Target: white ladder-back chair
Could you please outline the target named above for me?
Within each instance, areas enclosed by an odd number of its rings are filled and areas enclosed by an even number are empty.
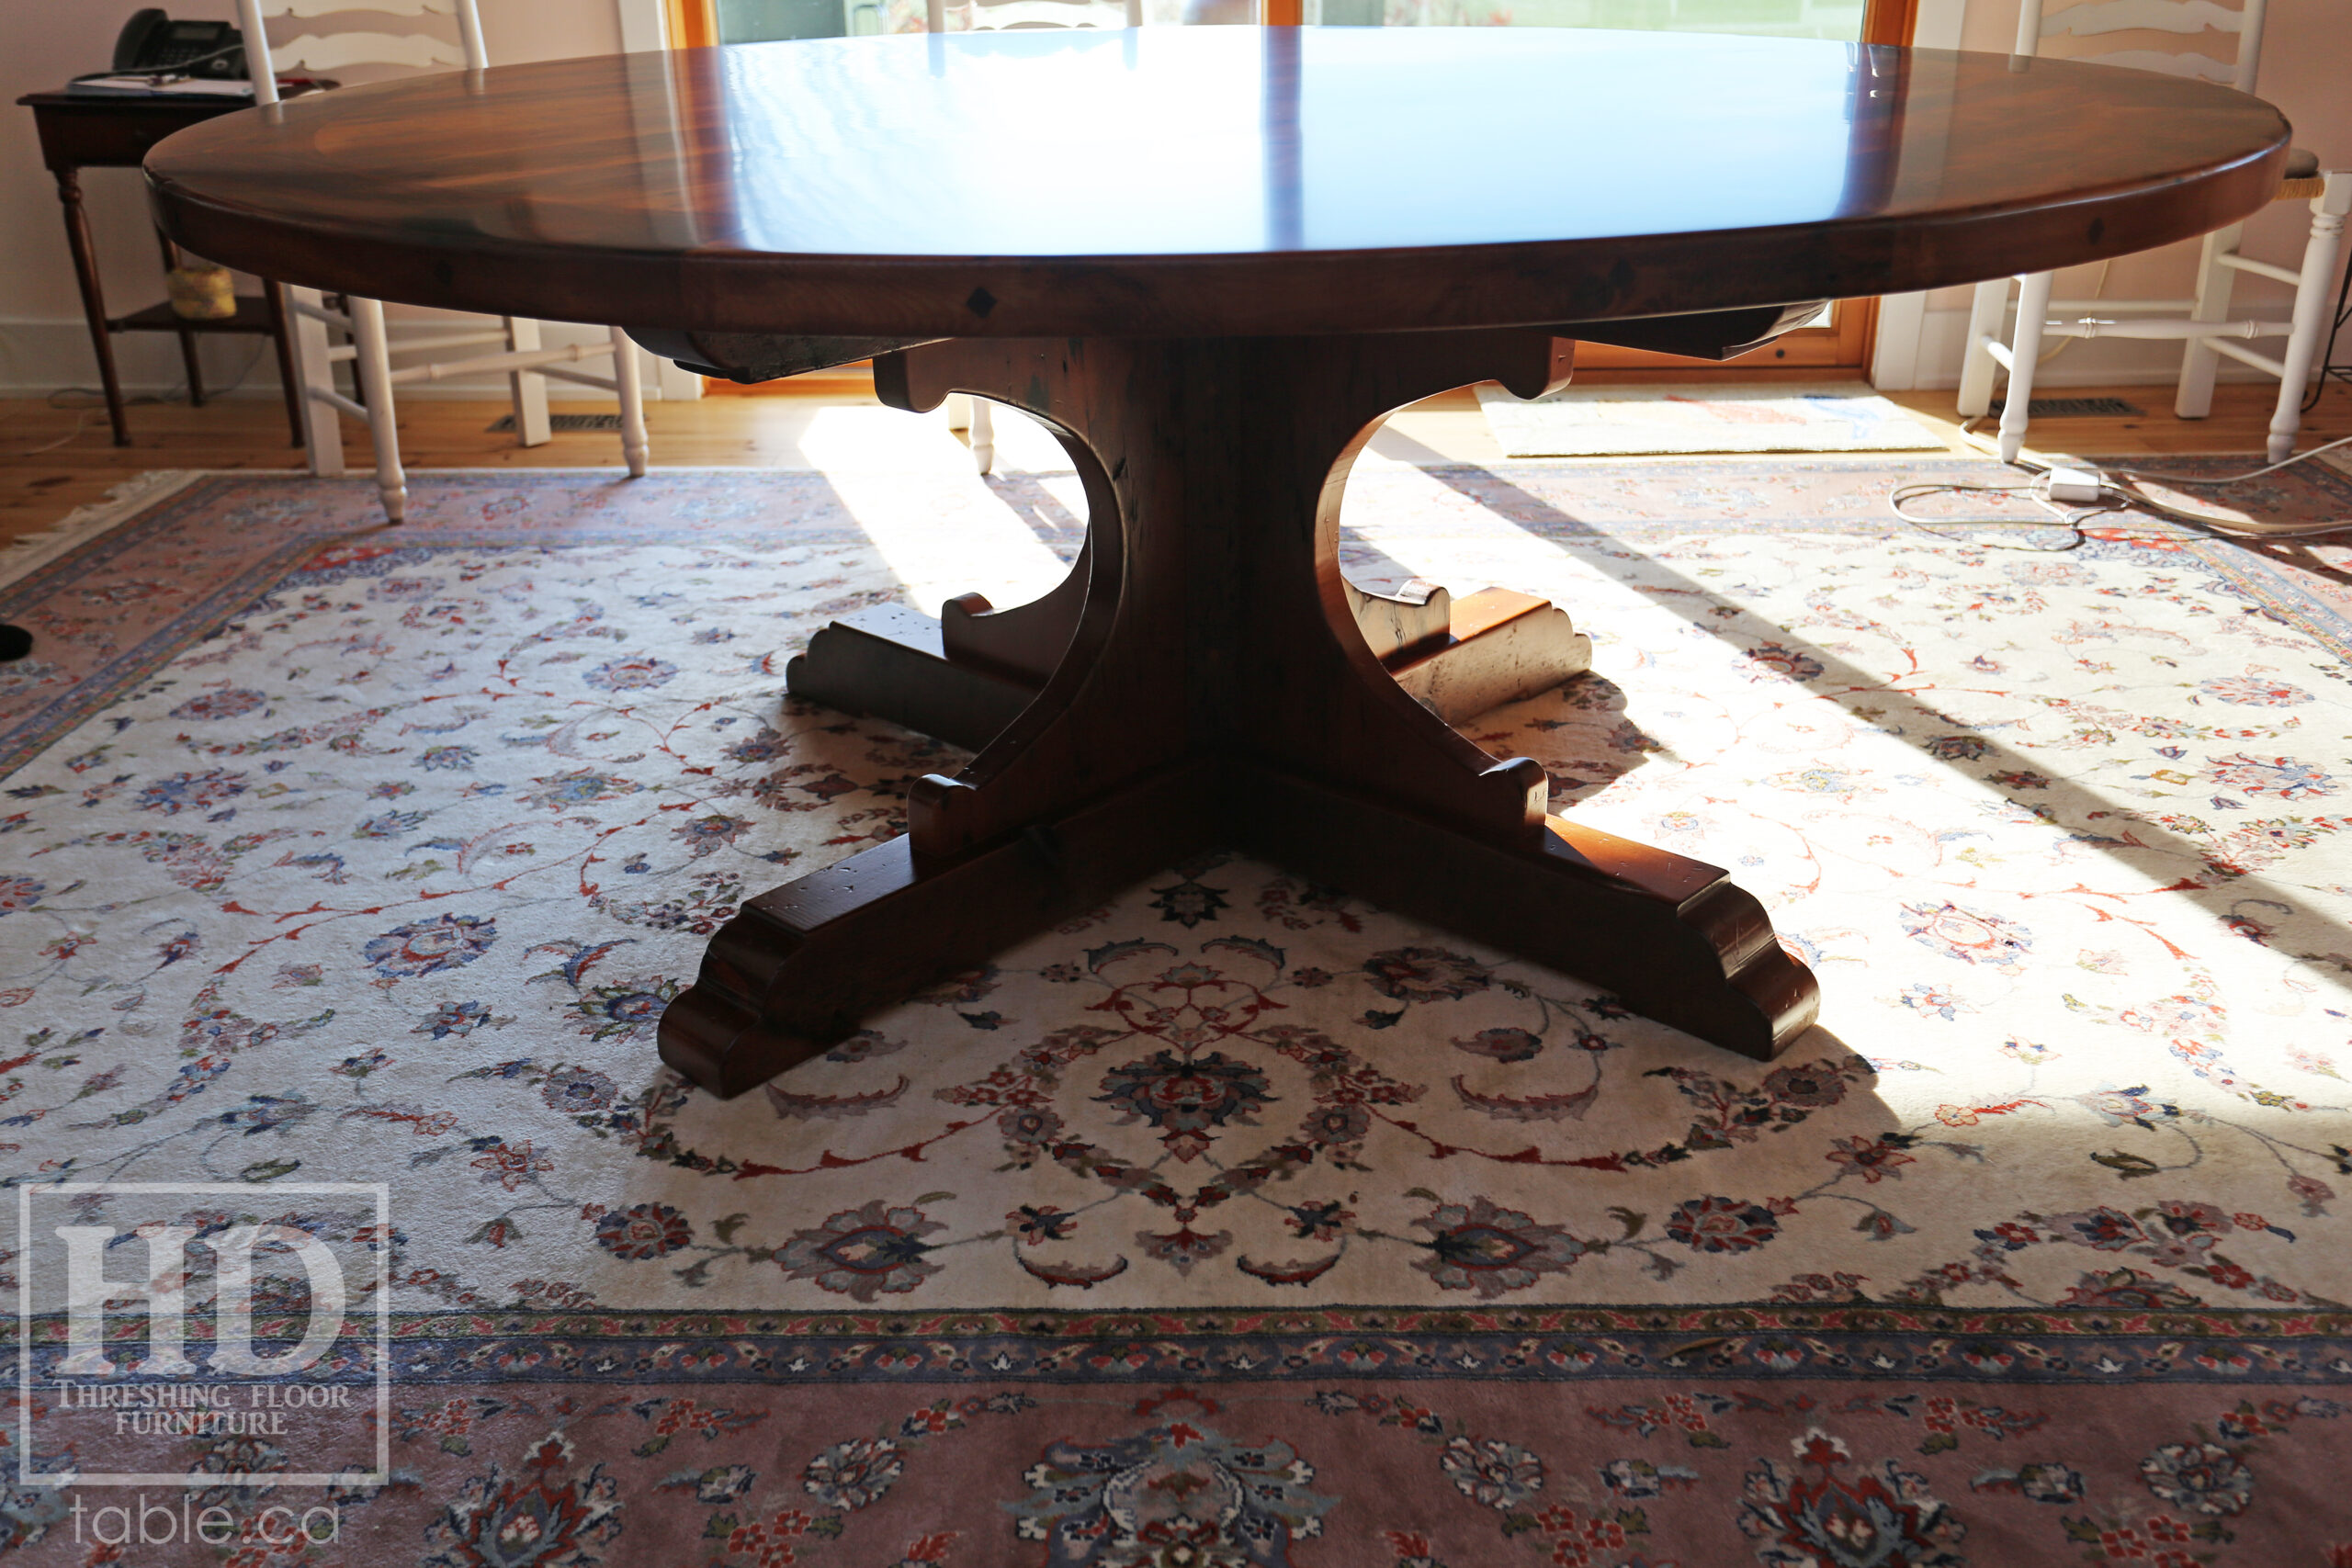
[[[2011,279],[1981,283],[1973,299],[1958,408],[1964,417],[1988,413],[1997,367],[2010,373],[1999,430],[2000,456],[2014,462],[2021,451],[2044,337],[2169,339],[2185,343],[2175,411],[2184,420],[2206,417],[2222,354],[2278,378],[2282,384],[2268,434],[2268,460],[2280,461],[2291,454],[2306,389],[2323,339],[2347,210],[2352,210],[2352,171],[2320,172],[2316,157],[2296,149],[2277,199],[2308,199],[2312,219],[2300,272],[2240,254],[2243,223],[2204,238],[2194,298],[2160,299],[2052,299],[2051,274],[2020,275],[2014,329],[2004,338]],[[2262,48],[2267,0],[2245,0],[2234,9],[2212,0],[2086,0],[2048,12],[2043,0],[2021,0],[2014,52],[2035,57],[2047,38],[2156,32],[2192,38],[2217,50],[2232,43],[2226,62],[2200,47],[2180,51],[2132,47],[2079,59],[2221,83],[2253,93]],[[2292,319],[2287,322],[2229,315],[2233,285],[2239,271],[2271,278],[2296,288]],[[2246,346],[2251,339],[2280,336],[2288,339],[2284,355],[2276,358]]]
[[[507,317],[496,328],[456,329],[427,340],[389,347],[380,301],[345,296],[346,310],[331,310],[319,289],[288,287],[294,356],[303,384],[306,441],[313,474],[339,478],[345,471],[338,412],[366,420],[371,432],[383,508],[394,524],[403,518],[407,489],[398,449],[394,388],[464,375],[503,372],[508,379],[520,445],[537,446],[551,438],[546,379],[551,377],[611,391],[619,401],[624,457],[632,478],[647,472],[648,451],[639,364],[635,346],[617,326],[605,342],[546,349],[536,320]],[[238,0],[246,57],[258,105],[277,104],[279,73],[330,73],[362,66],[481,70],[488,66],[475,0]],[[265,28],[272,17],[306,20],[346,12],[401,17],[454,16],[460,39],[456,45],[426,32],[337,31],[322,36],[307,32],[273,48]],[[491,344],[503,351],[392,367],[391,355],[432,354]],[[332,367],[353,361],[364,404],[336,391]],[[605,356],[612,359],[612,374],[601,377],[577,368],[577,361]],[[330,328],[350,340],[332,344]]]
[[[1143,23],[1143,0],[961,0],[970,9],[970,30],[1002,30],[1038,28],[1140,27]],[[927,31],[945,31],[946,0],[927,0]]]
[[[1137,28],[1143,25],[1143,0],[970,0],[971,31],[1112,27]],[[989,400],[966,394],[953,394],[945,400],[948,428],[965,431],[978,471],[984,476],[992,471],[995,451],[992,410]],[[935,34],[946,31],[946,0],[926,0],[926,30]]]

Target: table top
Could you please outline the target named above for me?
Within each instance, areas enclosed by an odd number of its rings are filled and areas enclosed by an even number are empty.
[[[1783,39],[1535,28],[1211,28],[896,36],[575,59],[356,86],[208,121],[159,144],[146,163],[159,216],[198,254],[293,281],[417,303],[646,327],[893,335],[1204,335],[1549,323],[1911,290],[2139,251],[2234,222],[2276,193],[2289,128],[2274,107],[2221,86],[2082,62]]]

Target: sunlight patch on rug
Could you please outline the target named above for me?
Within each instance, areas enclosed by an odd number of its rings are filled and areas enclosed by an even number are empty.
[[[2352,1294],[2342,1223],[2347,876],[2338,750],[2348,628],[2297,581],[2248,551],[2133,528],[2055,556],[1882,530],[1847,465],[1374,472],[1351,491],[1356,552],[1498,576],[1567,605],[1596,639],[1595,674],[1464,728],[1488,750],[1542,761],[1562,807],[1600,827],[1730,866],[1823,977],[1824,1024],[1768,1068],[1634,1017],[1589,987],[1247,861],[1182,865],[886,1013],[826,1057],[730,1103],[685,1089],[652,1057],[653,1027],[718,922],[747,895],[899,833],[907,783],[962,758],[920,737],[779,700],[782,660],[831,615],[904,591],[850,499],[816,476],[662,476],[634,487],[548,475],[423,479],[406,528],[321,534],[303,510],[344,491],[265,478],[209,479],[43,580],[55,636],[107,642],[90,675],[17,711],[63,728],[9,777],[0,835],[1,1020],[22,1040],[6,1090],[17,1179],[392,1181],[401,1308],[1529,1307],[1591,1302],[2314,1307]],[[1005,500],[977,482],[888,504],[941,541]],[[122,605],[199,594],[141,637]]]

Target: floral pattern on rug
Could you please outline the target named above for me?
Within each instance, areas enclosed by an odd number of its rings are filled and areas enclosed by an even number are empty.
[[[739,543],[483,543],[513,480],[434,480],[418,524],[323,544],[253,604],[9,779],[0,881],[11,955],[0,998],[22,1038],[5,1093],[19,1179],[394,1179],[411,1213],[396,1275],[402,1306],[1176,1303],[1848,1300],[1983,1305],[2332,1305],[2352,1292],[2333,1232],[2345,1174],[2341,790],[2329,750],[2345,666],[2228,574],[2272,571],[2223,546],[2110,538],[2055,557],[1852,529],[1643,527],[1637,550],[1595,532],[1509,530],[1600,644],[1596,673],[1468,727],[1489,750],[1536,756],[1583,820],[1732,865],[1824,978],[1824,1024],[1769,1068],[1694,1043],[1585,987],[1250,862],[1185,865],[879,1016],[827,1057],[731,1104],[692,1091],[653,1062],[652,1029],[719,920],[749,892],[899,832],[905,784],[958,754],[888,727],[776,700],[781,655],[828,615],[890,591],[869,549],[836,528]],[[242,479],[189,493],[172,549],[302,487]],[[543,510],[583,492],[596,529],[640,492],[578,480],[523,487]],[[1409,525],[1413,474],[1365,496],[1363,536]],[[1557,470],[1516,479],[1517,491],[1605,486]],[[713,491],[696,477],[669,503],[699,516]]]
[[[901,1562],[1577,1563],[2324,1561],[2346,1359],[2346,788],[2336,733],[2352,636],[2331,583],[2249,550],[2131,523],[2055,552],[2047,535],[1888,533],[1883,465],[1738,464],[1366,471],[1349,492],[1353,570],[1504,581],[1566,604],[1596,641],[1595,673],[1464,727],[1488,750],[1537,757],[1580,819],[1731,866],[1823,977],[1823,1024],[1768,1066],[1631,1015],[1609,995],[1248,860],[1183,864],[876,1016],[826,1056],[730,1103],[689,1089],[653,1059],[652,1031],[718,924],[750,893],[899,833],[907,783],[961,756],[919,736],[779,699],[782,660],[826,618],[901,591],[852,511],[819,475],[425,477],[402,530],[365,529],[365,487],[204,479],[20,584],[61,657],[8,677],[19,766],[0,783],[0,1134],[10,1182],[212,1180],[251,1189],[208,1221],[352,1225],[270,1190],[330,1179],[391,1184],[396,1483],[347,1495],[364,1560],[470,1563]],[[0,1495],[8,1543],[87,1562],[55,1492]],[[939,529],[1019,498],[972,480],[939,497]],[[2279,505],[2341,509],[2352,482],[2318,476]]]

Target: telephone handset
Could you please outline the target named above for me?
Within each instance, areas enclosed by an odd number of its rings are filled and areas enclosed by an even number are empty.
[[[240,32],[230,23],[208,20],[175,20],[159,7],[138,9],[125,24],[115,43],[112,68],[116,73],[182,73],[198,78],[243,80],[246,72]]]

